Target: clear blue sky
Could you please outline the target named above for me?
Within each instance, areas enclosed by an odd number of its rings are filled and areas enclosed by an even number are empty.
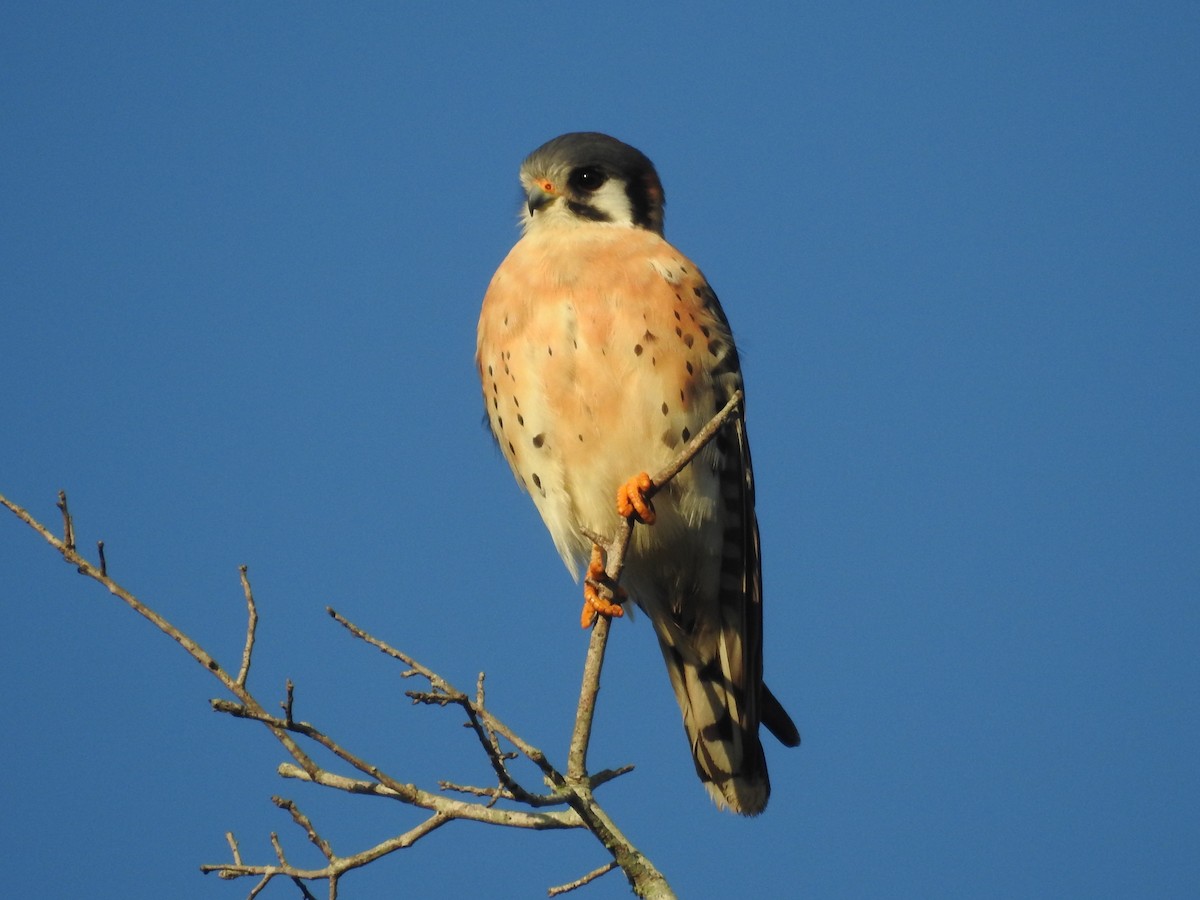
[[[297,711],[404,779],[482,781],[488,774],[451,713],[409,707],[393,666],[342,636],[321,611],[329,603],[465,687],[486,669],[495,711],[561,761],[584,650],[576,589],[484,429],[472,360],[476,317],[488,278],[516,238],[517,166],[526,152],[564,130],[604,130],[654,158],[667,188],[667,236],[706,270],[743,348],[765,558],[767,676],[805,735],[799,751],[768,747],[775,794],[766,815],[750,822],[716,812],[695,778],[660,658],[644,620],[615,629],[592,761],[638,768],[601,794],[616,819],[686,896],[1193,896],[1200,881],[1200,401],[1200,165],[1200,8],[1195,4],[611,4],[9,3],[0,15],[0,490],[53,522],[55,491],[68,489],[82,545],[105,539],[111,572],[231,665],[239,654],[244,616],[236,566],[249,564],[263,619],[252,683],[269,699],[296,680]],[[69,567],[12,517],[0,516],[1,834],[8,896],[242,897],[249,888],[199,876],[197,865],[227,859],[223,832],[234,829],[248,858],[267,861],[274,829],[300,861],[314,858],[270,794],[292,796],[347,854],[413,824],[411,811],[277,780],[282,752],[264,732],[207,711],[219,686],[167,639]],[[605,861],[587,834],[537,834],[456,824],[344,883],[344,896],[534,896]],[[628,896],[613,874],[584,896]]]

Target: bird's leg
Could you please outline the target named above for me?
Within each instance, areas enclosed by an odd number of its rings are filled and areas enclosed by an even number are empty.
[[[600,588],[605,587],[610,590],[615,601],[626,599],[626,592],[618,585],[612,584],[605,572],[604,554],[600,545],[594,543],[590,562],[586,573],[583,591],[585,600],[581,615],[581,626],[585,629],[590,628],[595,621],[598,614],[610,617],[623,617],[623,610],[619,602],[612,602],[601,595]]]
[[[598,615],[620,617],[624,614],[620,603],[628,597],[627,593],[606,575],[603,547],[594,540],[592,555],[587,571],[584,584],[584,604],[581,615],[581,626],[586,629],[591,627]],[[646,525],[653,524],[657,516],[649,498],[657,488],[649,474],[643,471],[622,484],[617,491],[617,510],[619,515],[625,518],[633,518]],[[611,600],[601,594],[602,588],[611,593]]]
[[[636,517],[639,522],[649,525],[654,523],[656,515],[649,497],[657,488],[650,476],[643,471],[622,484],[617,491],[617,510],[619,515],[625,518]]]

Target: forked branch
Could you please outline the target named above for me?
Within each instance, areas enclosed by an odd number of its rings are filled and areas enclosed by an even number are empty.
[[[622,869],[638,897],[674,898],[666,879],[618,829],[594,797],[594,789],[632,769],[630,765],[589,775],[586,761],[610,620],[602,615],[592,629],[565,773],[539,749],[523,739],[486,707],[482,673],[473,696],[459,690],[429,668],[362,629],[332,609],[327,612],[352,636],[367,643],[405,667],[402,676],[422,678],[428,688],[406,692],[418,704],[460,708],[486,757],[496,784],[486,787],[441,782],[437,791],[425,790],[394,777],[309,722],[294,718],[295,690],[289,679],[280,715],[270,712],[248,687],[258,620],[257,607],[245,565],[238,569],[247,610],[246,632],[238,670],[233,675],[187,634],[115,581],[109,573],[102,542],[98,545],[99,565],[91,563],[76,548],[74,521],[62,491],[56,502],[64,520],[61,538],[19,506],[0,494],[0,503],[35,531],[82,574],[96,581],[171,638],[223,685],[233,699],[213,699],[213,710],[264,725],[292,759],[278,766],[279,776],[306,781],[351,794],[365,794],[392,799],[429,812],[418,825],[362,851],[346,856],[338,854],[310,819],[290,799],[272,798],[327,861],[320,869],[292,865],[277,834],[270,835],[277,859],[271,864],[244,863],[235,836],[227,834],[232,861],[200,867],[224,879],[255,878],[248,897],[255,898],[275,877],[290,880],[310,899],[308,884],[325,881],[331,900],[337,899],[340,879],[349,872],[412,844],[454,818],[536,830],[585,827],[603,844],[613,861],[567,884],[549,889],[552,896],[580,887],[618,866]],[[739,408],[742,397],[740,390],[666,468],[654,474],[648,496],[668,483],[704,447]],[[623,519],[615,536],[588,535],[605,553],[605,571],[611,586],[618,584],[633,527],[631,519]],[[535,790],[523,785],[510,769],[511,760],[523,756],[536,767],[549,791]],[[322,747],[348,769],[336,772],[317,763],[304,748],[304,742]]]

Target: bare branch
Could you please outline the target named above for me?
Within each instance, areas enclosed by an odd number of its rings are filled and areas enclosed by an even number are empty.
[[[718,432],[742,404],[744,396],[742,390],[736,390],[724,406],[697,434],[671,462],[658,472],[651,476],[655,492],[678,474]]]
[[[354,636],[370,644],[392,658],[404,663],[411,673],[426,678],[434,692],[406,691],[413,701],[441,705],[454,704],[473,714],[490,729],[513,744],[520,753],[532,761],[555,786],[565,783],[563,776],[550,765],[542,752],[525,741],[482,706],[474,706],[470,698],[441,677],[406,654],[367,633],[331,608],[327,608],[328,613]]]
[[[436,673],[329,609],[329,614],[351,634],[405,665],[402,677],[424,677],[430,690],[405,692],[417,703],[461,707],[498,780],[496,787],[483,788],[439,782],[443,793],[434,793],[400,781],[356,755],[310,723],[294,720],[294,684],[288,679],[282,717],[269,713],[247,688],[259,616],[245,565],[238,569],[248,610],[246,632],[238,673],[234,677],[192,638],[110,578],[103,543],[98,541],[98,568],[77,552],[74,525],[65,492],[59,492],[57,505],[63,516],[63,538],[59,539],[24,509],[0,495],[0,503],[28,525],[84,575],[96,581],[180,645],[237,699],[210,701],[215,711],[264,724],[295,762],[280,764],[277,774],[349,793],[386,798],[428,810],[432,814],[412,829],[351,856],[338,856],[310,819],[288,799],[272,798],[323,854],[328,864],[316,870],[292,866],[276,833],[269,836],[278,862],[270,865],[246,865],[233,833],[226,833],[232,862],[200,867],[223,878],[258,877],[248,897],[257,897],[276,876],[292,880],[307,898],[313,898],[306,883],[325,879],[331,900],[336,900],[339,879],[347,872],[408,846],[454,818],[529,829],[588,828],[602,843],[614,860],[571,883],[550,889],[551,897],[577,888],[620,866],[638,897],[666,898],[674,896],[664,877],[617,828],[592,795],[595,788],[633,769],[629,765],[588,775],[587,756],[610,622],[602,615],[592,629],[565,775],[538,749],[521,738],[486,708],[483,673],[477,680],[474,698],[464,694]],[[633,528],[632,519],[623,519],[615,536],[588,535],[602,554],[607,583],[597,587],[618,600],[620,576]],[[738,391],[720,412],[666,467],[652,477],[648,497],[675,476],[723,426],[742,401]],[[507,763],[519,754],[532,762],[552,789],[549,795],[526,790],[510,772]],[[352,778],[322,768],[301,748],[297,738],[316,743],[365,777]],[[487,803],[465,801],[446,796],[445,790],[487,798]],[[500,801],[532,808],[527,810],[500,807]],[[516,752],[505,751],[502,740],[513,746]],[[549,811],[544,807],[566,805],[565,809]]]
[[[290,729],[294,722],[293,717],[294,695],[294,683],[290,678],[285,681],[285,700],[280,703],[280,707],[284,712],[284,718],[285,726]]]
[[[287,862],[284,851],[277,834],[272,831],[270,838],[278,860],[276,865],[246,865],[235,859],[234,863],[201,865],[200,870],[206,874],[213,873],[224,879],[258,876],[263,878],[249,896],[254,896],[274,877],[285,877],[298,882],[325,880],[331,883],[331,896],[336,896],[336,882],[345,873],[368,864],[395,851],[408,847],[449,820],[440,814],[434,814],[410,830],[352,856],[342,857],[329,851],[326,866],[316,869],[306,869],[294,866]],[[277,805],[291,813],[295,821],[310,832],[310,838],[325,852],[329,844],[314,831],[306,818],[289,802],[276,799]]]
[[[567,811],[536,813],[494,809],[482,804],[465,803],[398,781],[372,764],[360,759],[311,724],[301,721],[290,722],[258,710],[252,710],[229,701],[212,700],[214,710],[241,718],[259,721],[269,726],[301,735],[322,746],[369,777],[369,780],[347,778],[317,767],[311,772],[303,767],[281,765],[278,771],[283,776],[308,781],[347,792],[385,797],[444,814],[448,818],[461,818],[508,826],[540,829],[582,827],[579,818]]]
[[[587,884],[617,867],[617,863],[613,861],[590,872],[575,881],[548,889],[547,894],[551,897],[558,896],[583,886]]]
[[[240,579],[248,609],[248,618],[246,635],[241,664],[236,680],[237,684],[244,687],[248,676],[255,639],[258,616],[256,606],[248,576],[248,569],[247,565],[241,565],[239,569]]]
[[[233,832],[226,832],[226,838],[228,843],[235,863],[240,864],[242,863],[239,847]]]
[[[192,638],[144,603],[77,552],[74,546],[74,528],[67,506],[65,493],[60,491],[58,507],[63,511],[65,529],[71,541],[70,545],[64,540],[60,540],[23,508],[0,494],[0,503],[37,532],[82,574],[100,583],[109,591],[175,641],[197,662],[222,683],[224,687],[250,708],[261,709],[257,700],[206,651]],[[274,730],[274,736],[280,741],[291,756],[302,766],[316,768],[315,764],[285,731]]]
[[[599,677],[603,664],[611,621],[607,616],[599,616],[592,630],[586,657],[576,718],[568,753],[568,778],[577,782],[586,779],[586,756],[591,737],[591,733],[599,687]],[[629,529],[628,520],[624,520],[624,528]]]
[[[302,813],[293,801],[276,796],[271,799],[277,806],[289,812],[296,824],[304,829],[309,840],[320,850],[327,860],[334,860],[335,856],[329,843],[318,835],[309,818]]]
[[[269,837],[273,848],[275,850],[277,858],[281,866],[286,866],[287,865],[285,853],[284,852],[277,833],[275,832],[271,832]]]
[[[586,753],[589,745],[599,683],[611,621],[605,616],[600,616],[593,627],[586,660],[575,726],[570,745],[568,764],[568,777],[574,780],[582,779],[586,772]],[[652,488],[648,495],[661,488],[683,469],[718,432],[742,402],[744,394],[738,389],[725,405],[665,467],[651,476]],[[603,548],[605,555],[605,574],[612,585],[618,585],[629,542],[632,536],[633,522],[631,518],[623,518],[616,534],[610,539],[591,533],[584,534],[597,546]]]
[[[75,538],[72,518],[68,509],[67,499],[65,491],[61,490],[58,493],[57,507],[61,510],[64,526],[64,537],[62,543],[68,550],[75,551]]]

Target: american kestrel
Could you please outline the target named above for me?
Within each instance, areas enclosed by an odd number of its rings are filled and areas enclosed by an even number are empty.
[[[742,386],[738,356],[725,315],[698,267],[663,238],[663,191],[654,166],[640,151],[602,133],[567,133],[548,142],[526,157],[519,174],[527,199],[522,214],[523,234],[496,272],[485,295],[478,330],[477,359],[490,428],[522,488],[529,492],[563,559],[575,577],[592,557],[591,575],[599,574],[588,534],[614,535],[622,514],[654,524],[635,528],[621,581],[654,625],[699,775],[717,805],[748,816],[760,813],[768,802],[769,782],[759,731],[760,721],[787,747],[799,744],[797,728],[762,681],[762,609],[759,542],[749,448],[741,418],[724,428],[684,470],[646,502],[647,473],[663,468]]]

